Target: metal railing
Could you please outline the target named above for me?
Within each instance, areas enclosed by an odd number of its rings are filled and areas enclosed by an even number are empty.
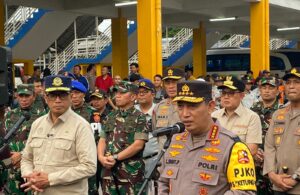
[[[75,39],[64,51],[57,55],[55,60],[51,63],[49,65],[49,70],[50,68],[52,74],[56,74],[62,69],[74,58],[80,59],[83,58],[94,58],[101,53],[101,51],[111,43],[111,26],[110,26],[106,28],[106,30],[97,36],[91,36],[91,37]]]
[[[230,36],[228,39],[224,40],[220,40],[215,44],[211,47],[213,48],[217,48],[234,47],[240,47],[244,42],[249,40],[249,36],[245,35],[233,34],[235,35]]]
[[[269,45],[270,43],[270,50],[274,50],[285,47],[286,46],[291,42],[288,40],[286,40],[274,38],[275,39],[271,39]]]
[[[180,50],[188,41],[192,39],[193,33],[193,29],[183,28],[172,38],[167,39],[167,41],[163,42],[162,45],[162,58],[165,59],[166,59],[176,52]],[[138,62],[138,52],[137,52],[129,58],[128,63],[130,64],[136,62]]]
[[[9,40],[12,40],[15,34],[19,31],[23,24],[25,24],[28,20],[29,18],[33,17],[33,15],[34,13],[39,11],[39,9],[37,8],[33,8],[20,6],[13,14],[5,23],[5,43],[8,44]]]

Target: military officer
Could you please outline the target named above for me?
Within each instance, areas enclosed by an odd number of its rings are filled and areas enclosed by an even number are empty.
[[[100,138],[100,132],[102,131],[102,127],[104,119],[106,118],[109,113],[109,111],[106,106],[108,102],[107,92],[97,89],[91,94],[90,98],[92,107],[95,109],[93,112],[91,116],[90,122],[92,129],[93,130],[96,144],[98,144],[98,142]],[[102,167],[100,162],[98,160],[97,164],[96,183],[97,188],[95,189],[99,189],[99,186],[101,182],[102,184],[101,171]]]
[[[259,88],[261,96],[261,101],[257,102],[252,106],[251,110],[255,112],[259,115],[261,121],[262,127],[262,132],[263,144],[259,145],[258,151],[255,157],[256,167],[257,180],[258,194],[263,195],[273,194],[271,183],[268,178],[264,177],[262,172],[263,164],[263,147],[265,136],[268,130],[270,123],[271,118],[274,112],[279,109],[282,105],[280,103],[277,98],[279,92],[278,88],[279,84],[278,80],[274,77],[264,77],[260,79],[260,84]]]
[[[72,81],[71,93],[71,97],[72,107],[73,111],[83,117],[87,122],[91,123],[92,116],[95,109],[90,106],[86,103],[85,102],[84,98],[87,91],[87,90],[84,85],[80,82],[75,80]],[[96,174],[88,179],[89,191],[89,195],[97,195],[98,193],[99,184],[97,183]],[[95,139],[97,142],[99,138],[99,134],[95,134],[95,130],[94,132],[93,130]]]
[[[87,178],[96,174],[96,147],[90,124],[76,113],[70,109],[71,103],[70,91],[71,87],[71,78],[58,75],[45,77],[45,84],[46,100],[50,110],[48,114],[37,119],[32,125],[30,133],[22,157],[21,166],[22,176],[27,179],[26,183],[21,186],[25,188],[25,191],[32,190],[37,192],[36,195],[54,195],[58,194],[69,195],[88,195],[88,185]]]
[[[177,107],[176,102],[172,101],[175,96],[176,96],[177,90],[177,82],[183,78],[184,77],[184,73],[182,70],[174,68],[171,68],[164,70],[163,77],[163,83],[166,93],[168,97],[157,104],[153,111],[152,120],[152,129],[154,130],[158,128],[168,127],[171,126],[180,121],[177,111]],[[162,149],[166,138],[165,136],[162,136],[158,137],[159,148]]]
[[[16,194],[20,195],[27,194],[19,187],[24,181],[21,176],[20,163],[21,157],[21,153],[25,146],[26,140],[27,140],[32,123],[39,117],[45,114],[44,108],[41,108],[34,105],[36,94],[34,93],[34,89],[32,84],[22,84],[17,87],[17,99],[20,106],[8,112],[5,117],[5,128],[8,132],[12,127],[26,111],[31,115],[30,120],[23,123],[19,129],[19,131],[15,137],[9,144],[9,148],[11,152],[11,156],[10,158],[11,162],[8,166],[7,173],[5,189],[5,194]]]
[[[129,194],[137,194],[142,184],[145,168],[142,156],[145,143],[148,139],[148,134],[146,128],[146,117],[141,112],[134,108],[134,104],[136,97],[138,87],[132,83],[123,81],[116,89],[116,104],[120,110],[115,110],[110,113],[103,124],[103,130],[100,135],[100,140],[98,146],[98,158],[104,168],[102,171],[103,175],[102,190],[104,195],[109,195],[114,194],[118,195]]]
[[[265,143],[264,147],[265,151],[264,157],[265,155],[263,173],[268,175],[273,184],[274,194],[279,195],[300,194],[300,183],[299,185],[300,177],[300,155],[299,151],[300,145],[300,128],[299,124],[300,116],[300,68],[294,68],[286,74],[283,78],[285,82],[285,93],[290,103],[289,105],[284,108],[278,110],[273,114],[270,126],[265,139]]]
[[[178,83],[178,96],[172,100],[178,102],[178,110],[179,116],[186,128],[186,132],[179,134],[175,134],[172,138],[170,146],[167,150],[162,161],[161,174],[159,181],[159,195],[170,194],[170,195],[187,194],[214,195],[221,194],[229,195],[248,194],[255,194],[256,189],[255,182],[255,171],[253,158],[249,150],[245,144],[239,141],[238,137],[225,129],[211,117],[211,113],[216,105],[212,99],[212,86],[206,82],[200,81],[185,81]]]

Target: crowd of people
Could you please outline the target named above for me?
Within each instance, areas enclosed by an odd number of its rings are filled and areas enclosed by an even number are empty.
[[[19,195],[36,194],[46,195],[61,194],[95,195],[100,194],[109,195],[138,194],[149,171],[161,151],[165,152],[158,169],[159,175],[151,179],[142,194],[197,194],[204,195],[227,194],[242,194],[279,195],[300,194],[300,156],[298,152],[300,145],[300,69],[294,68],[288,71],[282,78],[265,70],[255,79],[251,71],[239,76],[213,74],[197,78],[193,77],[193,66],[186,66],[184,70],[170,67],[164,70],[162,75],[156,75],[152,78],[145,78],[139,72],[138,63],[132,63],[128,77],[122,78],[118,75],[111,76],[108,66],[101,67],[101,76],[96,76],[96,68],[94,64],[89,65],[85,76],[81,75],[81,66],[75,65],[72,72],[61,71],[56,75],[51,75],[41,78],[39,69],[35,69],[34,74],[17,86],[13,104],[7,110],[3,127],[7,134],[22,115],[30,114],[30,119],[22,123],[18,131],[1,153],[0,164],[0,181],[1,189],[4,194],[15,194]],[[185,125],[185,132],[173,135],[168,148],[164,150],[164,145],[169,136],[165,135],[156,137],[151,133],[158,129],[175,126],[179,121]]]

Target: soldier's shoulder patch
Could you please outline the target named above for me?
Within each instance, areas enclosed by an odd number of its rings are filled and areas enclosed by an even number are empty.
[[[230,155],[230,157],[227,169],[227,175],[228,181],[230,185],[231,190],[249,190],[256,191],[256,178],[254,161],[249,149],[248,148],[244,143],[240,142],[236,142],[233,146]]]

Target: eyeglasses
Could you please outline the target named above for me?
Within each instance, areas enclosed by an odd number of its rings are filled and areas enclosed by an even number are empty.
[[[49,100],[53,101],[57,99],[58,98],[61,100],[66,100],[68,98],[69,94],[69,93],[64,92],[62,93],[47,93],[47,96]]]
[[[145,95],[149,93],[151,91],[147,90],[143,90],[145,91],[138,91],[138,94],[141,95]]]
[[[232,97],[236,94],[241,92],[237,91],[221,91],[221,96],[224,97],[227,95],[229,96],[227,97]]]

